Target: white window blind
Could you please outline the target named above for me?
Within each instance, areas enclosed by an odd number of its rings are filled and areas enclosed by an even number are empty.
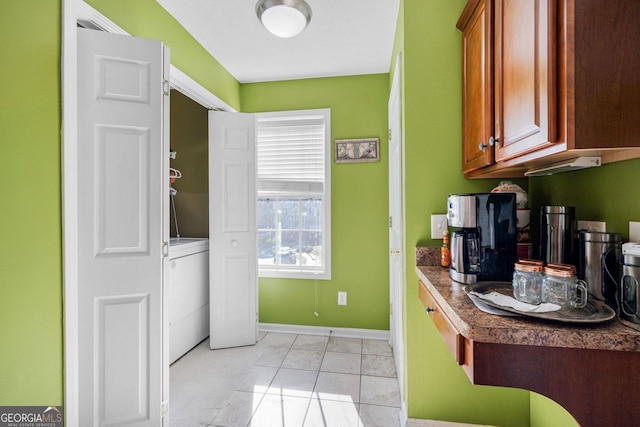
[[[320,193],[324,191],[325,168],[325,130],[324,117],[312,116],[293,117],[263,118],[258,118],[257,135],[257,165],[258,191],[269,193],[292,192],[303,194],[308,193]]]
[[[331,276],[331,206],[330,109],[320,109],[256,114],[256,136],[258,203],[258,261],[260,277],[319,279],[329,280]]]

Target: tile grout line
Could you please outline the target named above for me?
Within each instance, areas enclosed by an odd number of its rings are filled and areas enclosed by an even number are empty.
[[[362,372],[363,352],[362,354],[363,349],[362,347],[361,352],[360,375],[359,376],[359,386],[358,405],[358,409],[357,414],[358,412],[358,418],[360,419],[362,404]],[[363,341],[363,345],[364,347],[364,343]]]
[[[258,411],[271,385],[280,371],[285,360],[292,348],[294,343],[298,336],[297,334],[296,337],[288,348],[286,353],[279,364],[274,375],[271,379],[269,383],[266,387],[264,393],[261,394],[261,397],[259,402],[256,406],[249,419],[246,427],[250,427],[253,419],[255,415]],[[267,333],[263,339],[269,334]],[[284,396],[280,395],[281,399]],[[277,346],[273,348],[278,348]],[[255,364],[252,366],[256,366]]]
[[[324,347],[322,358],[318,367],[318,370],[314,384],[311,391],[311,395],[303,419],[303,427],[306,420],[313,401],[314,392],[316,388],[324,359],[326,354],[326,350],[328,346],[328,341],[327,339],[327,343]],[[319,397],[317,400],[320,401]]]
[[[316,349],[306,347],[294,348],[295,343],[300,336],[298,333],[289,346],[283,348],[288,349],[279,363],[273,376],[267,385],[265,391],[261,393],[260,400],[256,406],[256,408],[252,413],[247,424],[247,427],[251,425],[255,415],[263,403],[268,390],[273,383],[278,373],[281,373],[285,361],[293,349],[311,351]],[[316,375],[315,380],[311,388],[303,418],[303,425],[306,420],[311,410],[311,405],[315,395],[320,402],[320,398],[314,392],[318,384],[319,379],[319,375],[322,371],[322,367],[329,347],[329,338],[322,349],[322,357],[318,366],[317,371],[315,368]],[[364,360],[365,356],[364,349],[364,340],[361,340],[359,355],[360,355],[360,363],[358,375],[358,400],[357,402],[358,408],[357,412],[360,417],[362,407],[362,392]],[[371,403],[366,405],[372,406],[392,408],[397,406]],[[376,356],[379,354],[374,351],[375,352],[366,354]],[[396,382],[398,377],[389,377],[383,376],[380,378],[396,378]],[[307,371],[309,369],[299,368],[297,369]],[[385,357],[387,354],[380,354],[379,356]],[[261,366],[254,362],[253,366]],[[263,339],[266,339],[267,334]],[[376,375],[371,375],[375,377]]]

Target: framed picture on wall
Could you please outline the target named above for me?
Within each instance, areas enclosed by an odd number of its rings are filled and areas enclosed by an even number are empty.
[[[380,160],[379,155],[379,138],[367,138],[363,139],[351,139],[335,140],[335,163],[346,163],[369,162],[376,162]]]

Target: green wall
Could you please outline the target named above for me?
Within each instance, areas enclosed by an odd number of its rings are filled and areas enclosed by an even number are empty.
[[[246,84],[241,86],[241,101],[244,112],[278,111],[304,109],[331,108],[332,156],[334,139],[380,137],[380,163],[331,164],[332,194],[332,280],[317,282],[319,317],[314,316],[315,294],[315,280],[275,279],[261,278],[259,288],[260,322],[389,330],[388,256],[387,103],[389,82],[387,74],[342,77]],[[337,306],[337,291],[347,291],[348,306]]]
[[[529,179],[529,193],[532,210],[532,226],[539,224],[539,210],[541,205],[561,205],[574,206],[576,210],[576,219],[607,221],[607,231],[621,233],[624,241],[628,240],[628,220],[636,221],[640,219],[640,191],[635,187],[640,180],[640,158],[589,169],[565,173],[544,177]],[[562,407],[544,397],[531,392],[531,427],[545,427],[550,425],[577,426],[575,421]]]
[[[530,394],[530,427],[579,427],[579,425],[571,415],[561,406],[554,401],[542,395],[532,392]]]
[[[176,180],[172,185],[177,192],[174,198],[179,231],[181,237],[205,237],[209,236],[208,139],[208,110],[202,106],[176,90],[171,90],[170,109],[170,140],[171,150],[176,152],[176,158],[170,161],[170,166],[182,172],[182,178]],[[175,222],[172,209],[170,217],[170,233],[172,237],[176,236]]]
[[[171,48],[171,63],[202,85],[236,110],[240,110],[239,95],[239,84],[216,59],[211,56],[156,0],[84,0],[90,5],[109,18],[132,35],[152,39],[162,40],[165,45]]]
[[[5,85],[0,102],[0,122],[3,134],[1,145],[5,160],[5,185],[0,212],[0,322],[0,405],[61,405],[63,401],[62,233],[61,192],[61,0],[3,0],[0,7],[0,48],[5,66],[0,72]],[[114,0],[88,0],[90,4],[134,35],[162,40],[171,47],[172,63],[233,107],[239,109],[239,84],[172,18],[153,0],[120,1]]]
[[[532,202],[532,225],[539,224],[539,210],[541,205],[563,205],[576,207],[576,219],[607,221],[607,231],[621,233],[624,240],[628,240],[628,221],[640,221],[640,190],[637,186],[640,181],[640,159],[635,159],[606,165],[595,168],[530,179],[529,184],[530,198]]]
[[[498,180],[466,180],[461,173],[461,37],[455,24],[465,4],[464,0],[442,1],[404,0],[404,45],[397,43],[397,48],[402,50],[404,58],[404,100],[403,104],[405,149],[407,261],[406,308],[407,329],[406,333],[408,405],[408,417],[507,426],[529,426],[529,391],[493,387],[473,386],[452,357],[439,334],[426,314],[418,298],[418,280],[415,274],[414,252],[417,245],[435,246],[442,242],[430,239],[430,213],[445,213],[447,194],[459,192],[487,192],[498,184]]]
[[[0,218],[0,337],[0,405],[59,405],[63,403],[61,185],[60,0],[3,0],[0,12],[0,50],[6,65],[0,72],[4,86],[0,104],[5,180]],[[385,75],[256,84],[242,87],[153,0],[88,0],[91,4],[134,35],[164,40],[172,49],[172,62],[234,108],[250,111],[332,107],[333,138],[380,136],[382,161],[375,164],[333,165],[334,281],[317,283],[321,294],[319,319],[313,318],[312,284],[261,282],[261,321],[388,329],[387,241],[386,108],[389,81]],[[412,257],[415,245],[438,245],[429,237],[429,214],[443,213],[446,196],[451,192],[486,191],[497,185],[498,180],[465,180],[460,172],[461,146],[460,35],[454,27],[465,0],[438,1],[402,0],[394,54],[404,53],[403,117],[406,148],[407,271],[406,344],[409,416],[413,417],[538,427],[576,424],[560,406],[534,393],[469,385],[419,304]],[[640,220],[640,201],[633,187],[640,177],[640,159],[594,169],[517,182],[529,191],[534,210],[542,204],[575,205],[579,219],[605,219],[609,230],[621,232],[627,238],[627,220]],[[349,307],[335,307],[337,290],[349,291]],[[279,298],[302,303],[283,308]],[[371,317],[363,313],[376,310]]]
[[[61,113],[60,94],[60,6],[58,1],[5,0],[0,7],[0,50],[4,66],[0,68],[0,78],[4,83],[0,100],[0,125],[4,175],[0,219],[0,405],[59,405],[63,404],[62,381],[62,292],[61,227],[60,128]]]

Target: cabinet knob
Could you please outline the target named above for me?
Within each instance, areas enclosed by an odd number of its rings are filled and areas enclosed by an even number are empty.
[[[482,142],[479,145],[479,150],[485,150],[483,149],[489,146],[494,146],[498,140],[492,136],[489,139],[487,144],[486,144]]]
[[[426,307],[426,311],[428,314],[435,311],[435,309],[430,307]]]

